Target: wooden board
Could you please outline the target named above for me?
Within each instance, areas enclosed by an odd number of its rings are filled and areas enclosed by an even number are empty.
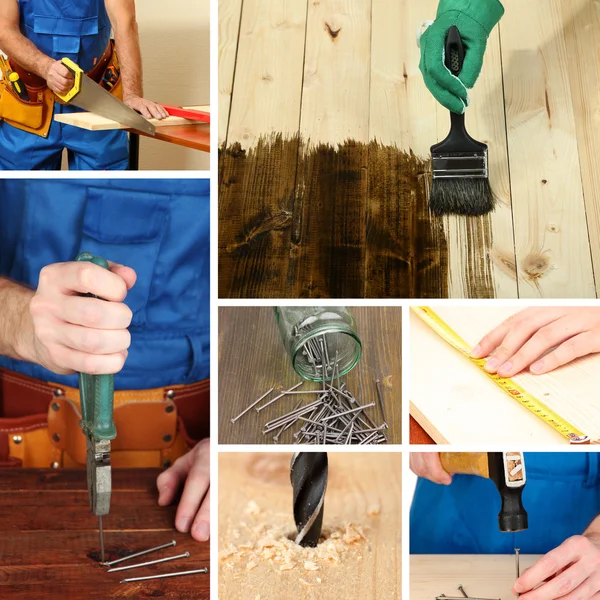
[[[49,599],[80,598],[103,600],[130,597],[159,597],[172,600],[209,598],[210,576],[204,574],[169,579],[121,584],[123,578],[209,567],[209,543],[196,543],[189,534],[179,534],[174,528],[176,506],[159,507],[157,503],[156,478],[160,471],[156,469],[113,469],[113,487],[110,514],[104,517],[105,543],[108,561],[175,540],[176,546],[148,556],[147,561],[190,551],[191,557],[171,563],[109,574],[99,563],[98,519],[90,513],[85,470],[66,470],[0,469],[0,597],[18,600],[42,597]]]
[[[533,414],[512,399],[464,356],[444,341],[415,315],[411,313],[410,322],[411,371],[410,382],[411,414],[437,443],[516,443],[521,445],[529,443],[546,443],[567,444],[566,440]],[[600,354],[576,361],[549,374],[538,376],[525,372],[513,378],[515,382],[595,440],[600,440],[600,407],[596,400],[598,386],[600,382]],[[489,331],[519,309],[504,307],[447,307],[437,306],[433,309],[472,347]]]
[[[515,600],[511,591],[515,581],[515,558],[511,555],[410,555],[410,600],[432,600],[442,594],[449,596],[461,596],[457,586],[462,584],[468,595],[473,597],[496,598],[503,600]],[[520,560],[521,572],[533,565],[539,557],[532,555],[521,555]]]
[[[254,548],[260,536],[269,536],[268,529],[273,528],[282,537],[295,531],[292,509],[292,491],[289,478],[290,454],[220,453],[219,461],[219,597],[230,600],[298,598],[320,600],[337,600],[341,598],[387,599],[394,600],[401,597],[401,455],[389,453],[329,453],[329,473],[324,512],[323,530],[325,534],[345,528],[349,522],[363,529],[366,539],[349,545],[347,552],[339,555],[339,561],[317,561],[318,570],[305,570],[301,549],[291,553],[296,566],[288,570],[280,570],[280,564],[261,558],[253,561],[246,555],[238,559],[227,551],[231,546],[237,548],[248,543]]]
[[[314,396],[289,395],[258,413],[253,409],[233,424],[232,419],[273,386],[278,390],[288,389],[300,382],[301,378],[296,374],[284,349],[271,307],[219,307],[219,443],[274,443],[273,433],[263,436],[262,429],[266,422],[291,410],[302,397],[305,405],[314,400]],[[367,412],[376,423],[382,423],[378,403],[375,380],[381,379],[386,418],[389,428],[385,433],[390,443],[401,443],[401,336],[402,317],[400,308],[352,307],[351,311],[357,322],[357,330],[363,344],[363,354],[357,367],[343,378],[362,404],[377,403],[376,407],[369,408]],[[293,427],[282,434],[279,443],[294,443],[293,432],[299,428]],[[317,389],[317,384],[307,382],[302,386],[308,389]]]
[[[77,112],[75,113],[57,114],[53,117],[55,121],[93,131],[131,129],[128,126],[90,112]],[[192,125],[209,127],[206,123],[173,116],[169,116],[164,119],[148,119],[149,122],[153,124],[158,128],[173,126]],[[204,105],[202,106],[194,106],[182,107],[186,109],[195,110],[210,113],[210,106]]]

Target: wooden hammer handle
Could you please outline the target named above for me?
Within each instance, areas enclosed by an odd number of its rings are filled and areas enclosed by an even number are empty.
[[[488,453],[482,452],[477,453],[455,452],[442,452],[440,455],[441,463],[444,470],[451,474],[468,474],[480,476],[486,478],[490,478],[489,468]]]

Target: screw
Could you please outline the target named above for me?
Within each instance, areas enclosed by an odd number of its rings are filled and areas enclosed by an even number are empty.
[[[465,592],[464,588],[461,583],[461,585],[458,586],[458,590],[460,591],[465,598],[467,598],[469,597],[467,593]]]

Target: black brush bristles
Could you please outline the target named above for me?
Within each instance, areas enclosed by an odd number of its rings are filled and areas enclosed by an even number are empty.
[[[439,178],[433,180],[430,193],[429,204],[431,212],[437,216],[452,214],[468,216],[479,216],[487,214],[494,210],[494,198],[488,178]]]

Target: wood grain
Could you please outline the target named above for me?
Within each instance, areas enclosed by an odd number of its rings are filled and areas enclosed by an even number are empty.
[[[497,598],[504,600],[513,600],[512,590],[515,580],[514,555],[410,555],[410,600],[430,600],[441,594],[449,596],[460,595],[456,587],[461,583],[469,595],[474,597]],[[520,555],[521,572],[533,565],[539,557],[532,555]]]
[[[567,440],[529,411],[513,400],[464,356],[444,341],[416,316],[411,314],[410,326],[411,354],[411,414],[437,443],[538,443],[567,444]],[[595,400],[600,378],[600,354],[580,359],[549,374],[536,376],[528,372],[523,372],[513,378],[516,383],[596,441],[600,440],[600,408]],[[448,307],[436,306],[435,311],[472,347],[488,332],[519,309],[506,307]],[[436,377],[430,376],[434,368]],[[435,366],[430,359],[435,357]]]
[[[231,420],[274,385],[277,390],[285,390],[300,382],[301,378],[297,375],[283,346],[271,307],[219,307],[219,443],[274,443],[273,434],[262,436],[262,429],[266,422],[291,410],[302,397],[290,394],[257,414],[254,408],[232,425]],[[356,320],[358,333],[363,345],[363,354],[356,368],[344,377],[348,387],[363,404],[378,402],[375,381],[378,377],[381,381],[387,422],[389,426],[386,434],[390,443],[401,443],[401,308],[354,307],[350,309]],[[280,438],[280,443],[294,443],[293,433],[298,428],[289,428]],[[368,409],[368,413],[376,423],[382,422],[378,406]],[[318,389],[316,384],[306,382],[302,387],[308,389]],[[305,405],[314,399],[314,395],[303,397]]]
[[[0,477],[0,596],[17,600],[42,597],[50,599],[73,598],[99,599],[160,597],[167,599],[209,598],[209,575],[200,575],[162,580],[119,584],[125,573],[132,577],[200,568],[209,565],[209,543],[197,543],[187,534],[178,533],[173,528],[176,506],[160,508],[157,503],[156,478],[160,471],[156,469],[113,469],[111,512],[104,519],[107,560],[112,560],[131,553],[175,540],[178,544],[173,548],[161,551],[147,560],[188,552],[192,555],[169,566],[157,565],[121,573],[109,573],[99,564],[98,519],[90,513],[85,470],[59,470],[1,469]]]
[[[366,541],[341,557],[339,564],[321,563],[316,571],[304,570],[301,565],[291,570],[281,571],[267,560],[261,560],[255,568],[247,569],[244,561],[238,565],[228,566],[228,560],[221,561],[219,568],[219,597],[235,600],[248,599],[248,590],[262,599],[299,597],[309,599],[329,600],[354,597],[370,599],[380,598],[399,599],[401,594],[401,455],[389,453],[329,453],[328,482],[324,513],[324,531],[351,522],[364,528]],[[280,526],[294,529],[292,510],[292,492],[289,479],[290,454],[222,453],[219,457],[219,550],[227,549],[230,544],[239,545],[245,541],[243,521],[251,525]],[[262,512],[256,516],[248,515],[246,510],[252,500]],[[257,542],[250,534],[248,541]]]

